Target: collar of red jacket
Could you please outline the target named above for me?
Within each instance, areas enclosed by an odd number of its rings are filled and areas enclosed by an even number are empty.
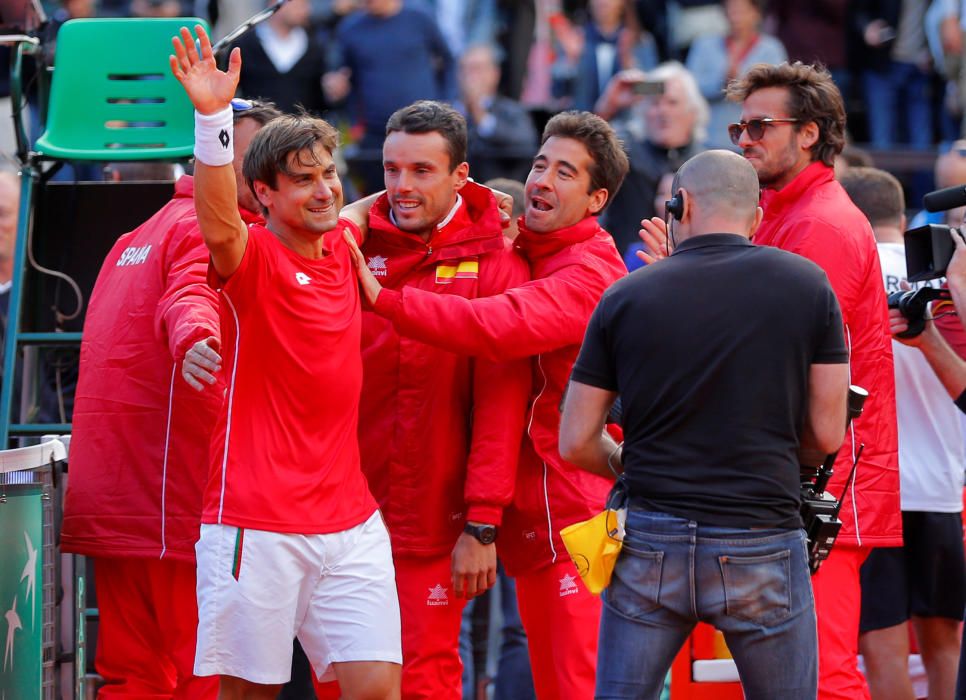
[[[787,185],[779,191],[768,189],[763,190],[760,200],[760,205],[764,210],[766,218],[770,218],[792,206],[809,190],[826,183],[834,179],[834,170],[820,161],[816,161],[810,164]]]
[[[400,247],[432,251],[431,258],[447,258],[481,254],[501,249],[504,245],[500,213],[495,199],[490,189],[468,181],[460,191],[464,203],[449,222],[442,228],[435,231],[428,241],[424,241],[417,235],[400,230],[390,219],[388,196],[384,193],[372,205],[369,215],[370,236]]]
[[[525,225],[524,217],[520,217],[518,227],[520,232],[515,241],[516,245],[530,261],[547,257],[555,254],[570,246],[590,239],[601,229],[595,216],[589,216],[572,226],[545,233],[539,233],[528,230]]]

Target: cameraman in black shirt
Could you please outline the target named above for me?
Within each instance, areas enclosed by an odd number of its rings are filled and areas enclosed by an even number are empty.
[[[591,320],[565,399],[560,436],[560,454],[586,470],[605,475],[620,460],[630,495],[624,546],[604,598],[598,661],[597,698],[657,698],[673,658],[699,619],[722,629],[736,663],[747,698],[815,699],[817,690],[817,649],[815,614],[800,514],[800,463],[816,464],[840,446],[846,421],[847,354],[839,305],[824,272],[808,259],[773,248],[753,246],[749,239],[761,220],[757,174],[750,163],[729,151],[709,151],[692,158],[678,170],[669,207],[674,254],[617,282],[604,295]],[[603,433],[604,420],[617,395],[621,395],[625,443],[622,450]]]

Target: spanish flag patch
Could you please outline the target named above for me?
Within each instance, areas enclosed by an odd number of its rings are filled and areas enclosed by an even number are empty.
[[[457,279],[478,279],[478,275],[479,265],[477,257],[473,257],[454,262],[441,263],[437,265],[435,280],[437,284],[448,284]]]

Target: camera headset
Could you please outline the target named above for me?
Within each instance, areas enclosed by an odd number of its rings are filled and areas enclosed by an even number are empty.
[[[671,199],[665,201],[666,216],[665,221],[668,235],[666,241],[667,255],[670,256],[670,247],[673,243],[676,247],[676,244],[673,239],[673,227],[672,225],[674,220],[680,221],[683,219],[684,211],[685,196],[683,191],[680,187],[680,174],[676,173],[672,182],[672,188],[673,194]]]

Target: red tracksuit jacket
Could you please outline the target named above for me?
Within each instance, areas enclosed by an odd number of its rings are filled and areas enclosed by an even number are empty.
[[[591,315],[605,289],[627,272],[610,236],[598,224],[596,218],[588,217],[574,226],[547,234],[530,233],[521,222],[517,247],[529,261],[533,280],[502,295],[476,300],[445,298],[415,289],[383,290],[374,310],[392,323],[401,334],[453,351],[486,358],[532,357],[534,384],[527,425],[527,438],[522,446],[514,502],[507,512],[498,542],[500,555],[512,575],[540,568],[567,556],[558,530],[600,512],[612,481],[583,471],[562,459],[557,448],[561,399]]]
[[[902,544],[898,464],[898,439],[892,347],[885,294],[875,240],[869,222],[835,180],[832,169],[820,162],[812,163],[781,191],[766,190],[762,196],[764,219],[753,240],[756,244],[773,246],[805,256],[824,268],[840,302],[850,354],[850,381],[871,392],[861,416],[853,422],[839,453],[829,491],[840,497],[859,445],[865,444],[853,483],[845,495],[840,517],[844,524],[837,543],[872,546],[896,546]]]
[[[140,227],[120,237],[104,261],[91,297],[85,323],[73,420],[69,486],[66,495],[62,537],[62,550],[91,556],[120,557],[168,557],[192,562],[199,528],[202,489],[207,476],[207,457],[210,432],[221,398],[221,391],[195,392],[176,372],[177,362],[197,339],[219,334],[216,294],[204,283],[209,257],[194,218],[193,180],[187,175],[177,182],[174,198]]]
[[[385,518],[396,554],[435,556],[450,553],[467,519],[500,525],[504,509],[512,497],[530,382],[528,360],[472,359],[400,335],[387,320],[367,310],[363,316],[362,346],[364,382],[360,407],[359,434],[363,470]],[[464,202],[452,219],[426,242],[393,226],[385,194],[371,208],[368,239],[362,248],[370,268],[388,290],[415,289],[443,299],[489,297],[528,280],[527,265],[503,236],[497,204],[489,190],[470,182],[460,191]],[[449,326],[449,333],[460,334],[459,327]]]

